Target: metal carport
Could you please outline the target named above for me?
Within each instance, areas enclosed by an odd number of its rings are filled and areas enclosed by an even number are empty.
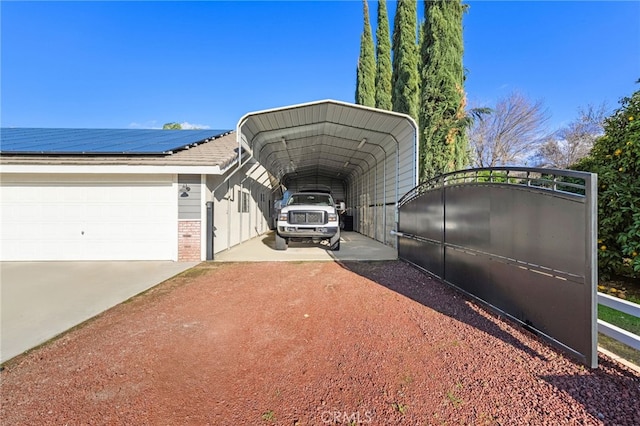
[[[397,200],[417,184],[417,151],[418,147],[417,124],[408,115],[332,100],[324,100],[249,113],[239,120],[237,127],[237,136],[240,147],[244,149],[268,171],[276,183],[275,187],[280,190],[284,187],[292,190],[321,185],[330,187],[336,199],[346,201],[347,215],[352,216],[354,230],[389,245],[395,246],[397,241],[389,236],[397,221]]]

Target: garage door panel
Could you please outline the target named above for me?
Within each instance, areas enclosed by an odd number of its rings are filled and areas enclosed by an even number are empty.
[[[155,182],[105,182],[86,184],[82,182],[74,182],[68,177],[62,182],[37,182],[32,178],[24,185],[14,183],[0,187],[0,200],[2,204],[0,260],[177,260],[177,199],[171,176]]]
[[[130,243],[141,241],[145,243],[150,243],[153,241],[160,242],[169,238],[171,234],[175,233],[173,229],[166,229],[164,223],[160,222],[134,223],[124,221],[121,223],[106,223],[102,225],[90,224],[83,226],[86,238],[98,241],[112,241],[114,235],[119,235]]]
[[[65,221],[67,222],[60,221],[54,224],[49,222],[45,223],[25,224],[25,226],[33,226],[32,233],[36,241],[41,240],[50,241],[77,241],[78,243],[82,241],[82,225],[75,222]]]
[[[81,248],[82,241],[76,240],[75,241],[62,239],[54,240],[27,240],[22,239],[13,241],[3,240],[2,248],[0,255],[3,260],[78,260],[74,256]],[[72,247],[75,245],[79,246],[75,249],[60,250],[60,247]]]

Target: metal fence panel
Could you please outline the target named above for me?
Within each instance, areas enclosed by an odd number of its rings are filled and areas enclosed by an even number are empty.
[[[416,265],[430,272],[439,278],[442,278],[444,274],[444,264],[442,244],[423,240],[403,238],[398,241],[398,257]]]
[[[555,170],[520,168],[462,170],[443,176],[415,188],[399,201],[398,242],[399,257],[424,269],[529,327],[552,343],[593,367],[597,366],[596,281],[596,230],[597,176],[589,173]]]
[[[569,348],[579,348],[590,341],[591,326],[584,326],[585,318],[584,311],[586,302],[583,285],[556,277],[533,272],[518,265],[485,255],[446,247],[445,252],[446,261],[445,272],[447,280],[463,290],[491,305],[509,314],[528,326],[551,337]]]
[[[399,229],[415,237],[410,240],[406,239],[398,247],[398,256],[411,262],[431,272],[440,278],[444,276],[444,258],[443,254],[444,246],[444,207],[442,201],[442,189],[437,189],[422,194],[412,202],[403,206],[402,213],[399,217]]]
[[[444,209],[442,203],[442,190],[435,190],[423,194],[412,203],[403,208],[402,213],[399,220],[404,231],[420,237],[426,239],[442,242],[444,226],[443,220],[444,216]]]
[[[446,243],[507,258],[522,260],[535,265],[542,265],[555,271],[563,273],[570,277],[575,274],[580,281],[584,279],[584,262],[585,244],[584,231],[587,218],[584,214],[585,197],[574,195],[562,195],[544,190],[500,184],[467,184],[445,188],[446,212]]]

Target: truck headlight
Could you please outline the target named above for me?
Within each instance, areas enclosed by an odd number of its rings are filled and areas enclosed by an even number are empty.
[[[285,221],[285,223],[288,219],[288,215],[286,214],[280,214],[278,218],[279,221]]]
[[[338,216],[339,215],[330,213],[329,215],[328,213],[328,221],[331,222],[337,222],[338,220]]]

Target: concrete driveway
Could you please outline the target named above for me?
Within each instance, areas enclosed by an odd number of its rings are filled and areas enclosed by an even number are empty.
[[[123,261],[119,262],[0,262],[0,362],[4,362],[42,343],[96,315],[200,263],[181,263],[166,261]],[[329,251],[325,245],[305,242],[292,242],[286,251],[275,251],[274,233],[270,232],[215,255],[215,262],[262,261],[393,260],[397,259],[397,250],[355,232],[343,232],[341,250],[336,252]]]
[[[398,256],[396,249],[356,232],[341,232],[341,249],[337,251],[330,251],[327,246],[320,243],[304,242],[291,242],[286,252],[275,250],[275,235],[272,231],[214,255],[214,261],[222,262],[263,261],[363,261],[396,260]]]
[[[40,344],[90,318],[198,264],[197,262],[145,261],[127,262],[0,262],[0,362],[4,362]]]

